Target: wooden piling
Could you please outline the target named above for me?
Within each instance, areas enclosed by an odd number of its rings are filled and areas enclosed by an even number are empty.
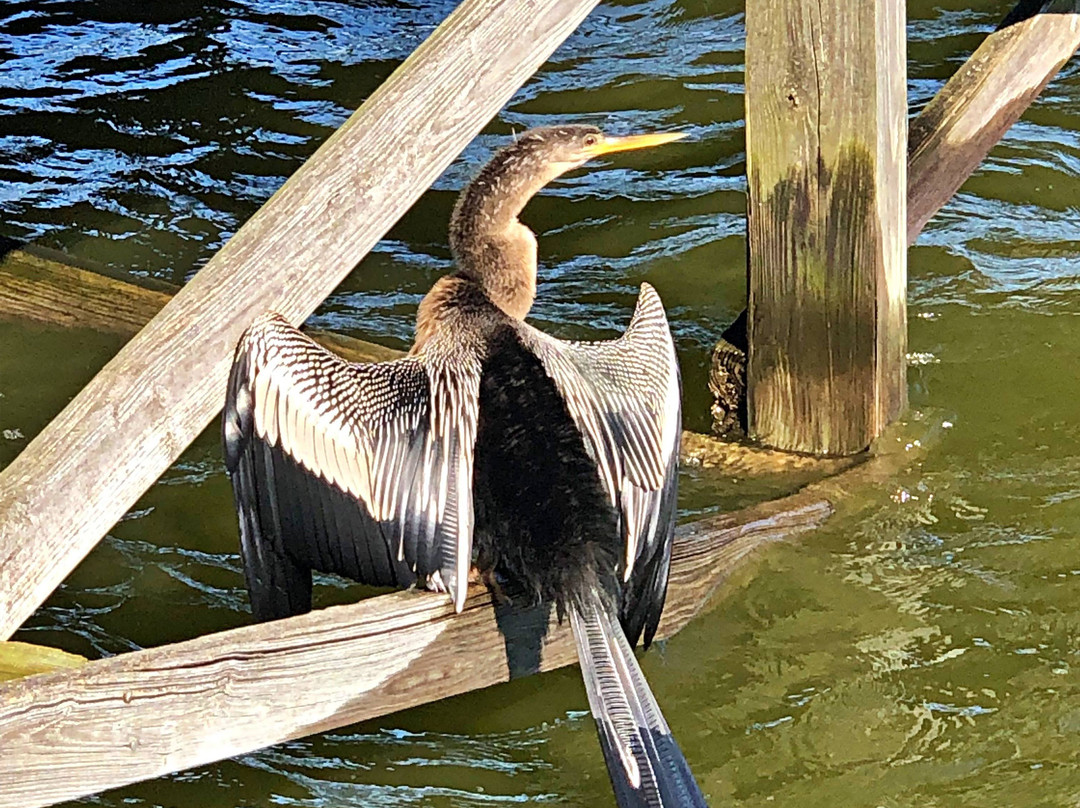
[[[9,637],[210,421],[222,405],[228,366],[241,331],[259,314],[273,308],[295,323],[304,320],[588,13],[597,0],[464,0],[448,18],[165,307],[0,475],[0,640]]]
[[[907,175],[907,238],[909,247],[935,213],[945,205],[1015,121],[1080,46],[1080,0],[1021,0],[912,122],[909,128]],[[738,421],[745,423],[746,319],[745,310],[724,333],[714,350],[710,387],[714,395],[714,432],[725,436]]]
[[[761,0],[747,5],[746,82],[749,279],[748,425],[752,436],[773,447],[817,454],[850,454],[863,450],[906,405],[905,208],[906,84],[904,8],[901,0],[852,3],[836,0],[808,4],[798,0]]]

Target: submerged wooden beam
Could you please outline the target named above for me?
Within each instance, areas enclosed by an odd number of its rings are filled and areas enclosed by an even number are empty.
[[[908,243],[913,243],[927,222],[948,201],[1070,57],[1080,48],[1080,0],[1050,0],[1041,3],[1021,2],[995,32],[991,33],[923,110],[911,125],[908,152]]]
[[[836,0],[808,4],[800,0],[763,0],[746,5],[746,138],[747,142],[749,291],[748,431],[772,447],[816,454],[846,455],[862,451],[906,405],[906,254],[905,243],[906,46],[903,0],[852,3]]]
[[[85,328],[126,338],[134,336],[180,291],[180,287],[160,281],[136,277],[92,263],[74,264],[72,259],[56,251],[34,245],[11,245],[7,250],[0,248],[0,319],[30,321],[49,326]],[[377,362],[404,356],[403,352],[378,344],[331,332],[308,328],[307,332],[317,341],[354,361]]]
[[[538,656],[529,648],[528,635],[503,619],[501,629],[489,593],[475,585],[459,616],[445,596],[404,591],[271,623],[248,626],[172,645],[91,662],[74,671],[34,676],[0,686],[0,808],[35,808],[162,775],[509,680],[509,653],[536,660],[524,673],[557,668],[577,661],[570,628],[551,619]],[[766,543],[796,536],[825,522],[844,486],[863,486],[876,467],[873,460],[826,483],[812,486],[790,497],[678,527],[667,601],[657,637],[671,636],[703,608],[718,585],[739,561]]]
[[[67,257],[55,251],[30,245],[0,249],[0,319],[27,320],[53,326],[86,328],[129,338],[155,316],[179,288],[160,281],[152,281],[109,270],[95,264],[72,265]],[[688,465],[719,470],[730,475],[743,477],[794,472],[830,475],[848,467],[852,461],[795,455],[720,440],[693,432],[683,432],[682,462]],[[362,362],[386,361],[403,356],[404,352],[371,342],[332,332],[308,329],[307,333],[321,344],[351,361]]]
[[[51,647],[13,641],[2,641],[0,645],[0,682],[61,669],[78,668],[88,660],[84,657]]]
[[[71,258],[49,249],[0,240],[0,319],[27,320],[49,325],[68,327],[82,327],[131,338],[157,314],[179,289],[160,282],[145,280],[138,284],[107,274],[103,267],[78,264]]]
[[[587,14],[597,0],[464,0],[448,18],[267,202],[212,259],[0,475],[0,640],[10,636],[208,423],[220,407],[230,359],[242,329],[259,313],[273,308],[294,322],[303,321]]]

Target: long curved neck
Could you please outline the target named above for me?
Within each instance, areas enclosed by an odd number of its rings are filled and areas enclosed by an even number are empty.
[[[512,317],[524,319],[535,298],[537,261],[536,236],[516,218],[530,198],[561,171],[554,167],[536,164],[513,146],[499,151],[460,195],[451,218],[449,233],[450,244],[460,275],[476,282],[491,301]]]

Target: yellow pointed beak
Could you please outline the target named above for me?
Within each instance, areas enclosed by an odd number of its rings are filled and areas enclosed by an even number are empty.
[[[617,152],[649,148],[672,142],[686,137],[687,133],[681,132],[671,132],[669,133],[659,133],[635,135],[619,137],[609,136],[602,136],[597,144],[587,149],[590,158]]]

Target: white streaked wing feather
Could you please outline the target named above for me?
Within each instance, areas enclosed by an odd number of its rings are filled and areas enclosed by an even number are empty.
[[[459,609],[464,599],[472,536],[472,460],[476,431],[479,360],[468,355],[441,362],[413,357],[379,365],[353,365],[322,349],[276,315],[259,319],[245,335],[240,347],[249,369],[241,394],[252,399],[253,434],[269,446],[277,446],[302,467],[329,486],[352,496],[381,531],[389,549],[415,566],[417,557],[426,557],[444,568],[419,569],[421,575],[439,574],[449,585]]]

